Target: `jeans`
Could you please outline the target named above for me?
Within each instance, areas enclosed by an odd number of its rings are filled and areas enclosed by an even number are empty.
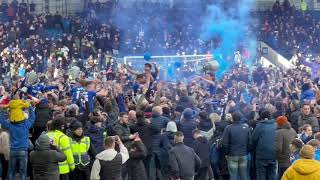
[[[278,180],[282,180],[281,179],[284,173],[288,168],[289,167],[278,167]]]
[[[28,152],[26,151],[10,151],[9,169],[8,172],[8,180],[13,180],[17,172],[18,173],[20,174],[20,179],[22,180],[26,180],[27,174],[27,168],[28,156]]]
[[[239,180],[237,179],[244,180],[248,180],[247,165],[247,156],[228,156],[227,158],[229,174],[229,180]]]
[[[260,180],[276,180],[276,176],[277,166],[276,160],[268,160],[256,159],[256,171],[257,179]]]

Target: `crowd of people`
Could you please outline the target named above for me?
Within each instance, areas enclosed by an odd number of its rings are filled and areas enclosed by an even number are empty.
[[[168,43],[168,47],[158,47],[165,53],[171,50],[192,51],[194,47],[183,47],[184,44],[191,44],[205,52],[207,48],[191,43],[196,38],[187,33],[197,25],[183,26],[188,28],[179,35],[181,26],[178,21],[177,29],[150,37],[144,37],[144,32],[138,34],[121,32],[112,21],[99,18],[104,8],[116,7],[109,5],[90,4],[88,12],[84,16],[64,17],[58,15],[34,15],[29,13],[26,3],[17,4],[15,2],[8,5],[0,4],[2,23],[0,27],[1,73],[0,100],[0,143],[1,175],[2,179],[13,180],[17,173],[23,179],[44,180],[42,179],[140,180],[170,179],[179,180],[237,179],[246,180],[282,179],[286,180],[305,179],[320,179],[320,136],[319,127],[320,117],[319,62],[300,62],[312,68],[312,74],[304,68],[297,68],[285,71],[275,67],[262,67],[259,63],[250,68],[243,64],[236,64],[224,72],[221,79],[216,78],[215,73],[217,67],[208,66],[202,76],[197,76],[187,82],[179,81],[172,83],[162,81],[158,79],[159,70],[156,64],[149,62],[145,64],[143,72],[138,72],[126,65],[117,66],[117,62],[111,57],[121,53],[120,42],[125,40],[143,44],[147,40],[170,39],[171,43],[167,41],[161,41],[160,45]],[[287,4],[273,7],[272,13],[275,18],[285,19],[285,14],[295,11],[282,11]],[[66,32],[60,37],[48,37],[47,29],[57,28]],[[264,24],[267,34],[262,34],[269,38],[270,28],[276,28],[277,22],[270,27],[269,22]],[[161,18],[149,15],[155,21],[154,28],[161,28]],[[138,51],[130,46],[125,49],[133,54],[143,52],[148,45]],[[141,19],[138,25],[129,30],[136,32],[148,19]],[[92,77],[92,71],[99,72]],[[286,31],[279,29],[281,33]]]
[[[290,60],[294,55],[301,54],[305,56],[312,55],[318,55],[320,47],[319,46],[319,33],[320,23],[316,11],[302,11],[293,7],[288,0],[284,0],[281,4],[280,1],[276,1],[271,9],[265,12],[261,12],[261,25],[259,33],[259,39],[265,42],[275,49],[281,54]]]

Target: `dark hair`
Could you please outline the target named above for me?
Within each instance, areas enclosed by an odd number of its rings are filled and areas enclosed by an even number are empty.
[[[145,66],[149,67],[151,70],[152,66],[150,63],[149,63],[145,63]]]
[[[163,114],[170,114],[171,110],[170,112],[170,108],[166,107],[164,107],[162,108]]]
[[[262,121],[264,119],[270,119],[271,117],[271,115],[270,111],[266,110],[261,113],[261,117]]]
[[[198,129],[194,129],[192,132],[193,136],[195,134],[200,134],[202,132]]]
[[[109,136],[107,137],[106,137],[104,142],[106,147],[108,148],[112,147],[115,142],[114,138],[110,136]]]
[[[62,130],[62,126],[66,125],[65,124],[65,118],[63,117],[58,117],[54,119],[49,127],[51,128],[48,130]]]
[[[132,104],[128,105],[128,111],[134,110],[135,112],[136,108],[136,105]]]
[[[184,136],[183,132],[179,131],[175,133],[175,136],[180,137],[184,137]]]
[[[311,128],[313,127],[309,124],[304,124],[302,128],[303,131],[307,130],[308,127],[312,127]]]
[[[232,113],[232,118],[234,122],[238,122],[241,121],[242,117],[242,114],[241,113],[237,111],[237,112]]]
[[[140,110],[136,112],[136,115],[137,119],[144,118],[144,112]]]
[[[302,108],[305,106],[309,106],[310,108],[310,103],[306,102],[304,102],[302,106]]]
[[[202,111],[199,113],[199,117],[202,119],[208,119],[208,113],[206,111]]]
[[[143,76],[142,74],[138,74],[136,77],[136,79],[140,79],[144,77]]]
[[[303,146],[303,142],[301,140],[296,138],[297,139],[293,139],[291,143],[291,144],[295,146],[299,149],[301,149]]]
[[[120,115],[121,118],[126,115],[127,115],[129,114],[125,112],[121,112]]]

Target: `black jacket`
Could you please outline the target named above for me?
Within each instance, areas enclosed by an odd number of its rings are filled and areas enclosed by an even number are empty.
[[[158,134],[160,130],[153,125],[146,123],[144,119],[138,119],[136,124],[135,124],[130,127],[131,131],[131,133],[135,133],[138,132],[141,139],[143,143],[146,147],[147,149],[147,153],[150,154],[152,153],[152,136]]]
[[[35,114],[35,120],[34,127],[40,128],[44,128],[45,130],[48,120],[52,119],[53,112],[52,111],[49,107],[50,106],[40,103],[36,105]]]
[[[165,133],[161,135],[160,146],[160,163],[162,170],[166,169],[170,166],[169,161],[169,151],[173,148],[175,144],[174,139],[175,133],[173,132],[165,132]]]
[[[226,154],[226,155],[233,156],[245,156],[248,154],[250,146],[251,139],[251,135],[249,126],[240,122],[236,122],[232,124],[227,126],[224,131],[222,139],[222,146]]]
[[[201,166],[201,161],[197,154],[195,153],[193,149],[187,146],[182,143],[179,143],[169,151],[169,161],[171,166],[170,168],[171,172],[171,176],[175,178],[186,179],[192,178],[199,170]]]
[[[119,136],[121,139],[121,140],[127,149],[128,148],[129,148],[131,144],[131,141],[129,137],[131,135],[130,131],[130,127],[129,129],[128,125],[124,124],[120,122],[118,124],[114,126],[114,130],[115,134]]]
[[[166,128],[167,123],[170,121],[169,119],[163,116],[161,116],[157,114],[153,114],[152,117],[151,122],[152,126],[153,126],[159,130],[159,133],[161,130],[162,129]],[[159,155],[160,151],[159,147],[161,135],[158,133],[152,136],[152,151],[157,154]]]
[[[298,110],[291,112],[289,118],[289,122],[290,120],[293,129],[297,132],[299,132],[299,120],[302,113],[301,114],[301,110]]]
[[[142,141],[133,141],[131,146],[129,149],[129,155],[130,157],[128,161],[127,162],[128,174],[131,180],[148,180],[146,170],[143,161],[146,158],[147,154],[147,150]]]
[[[206,138],[201,136],[202,137],[198,137],[195,141],[194,151],[199,157],[201,161],[201,168],[205,167],[209,167],[210,165],[210,157],[209,159],[210,153],[210,146]]]
[[[192,131],[193,133],[193,130],[197,128],[196,124],[192,121],[185,121],[178,124],[178,128],[182,133],[183,131],[184,137],[184,143],[186,146],[193,147],[194,145],[194,141]]]

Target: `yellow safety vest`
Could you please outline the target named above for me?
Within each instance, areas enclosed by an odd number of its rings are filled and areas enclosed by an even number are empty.
[[[50,137],[50,138],[54,140],[55,144],[62,150],[64,154],[67,158],[67,160],[62,162],[59,162],[59,174],[66,174],[68,173],[75,168],[74,160],[73,156],[69,139],[65,134],[58,130],[54,130],[56,131],[51,131],[46,134]]]
[[[75,165],[80,165],[87,166],[90,162],[90,157],[88,153],[88,151],[90,147],[90,138],[86,136],[84,136],[80,141],[80,142],[75,141],[71,138],[70,137],[71,147],[72,150],[75,163]]]
[[[301,4],[301,9],[302,11],[306,11],[307,9],[307,3],[304,1],[302,1]]]

